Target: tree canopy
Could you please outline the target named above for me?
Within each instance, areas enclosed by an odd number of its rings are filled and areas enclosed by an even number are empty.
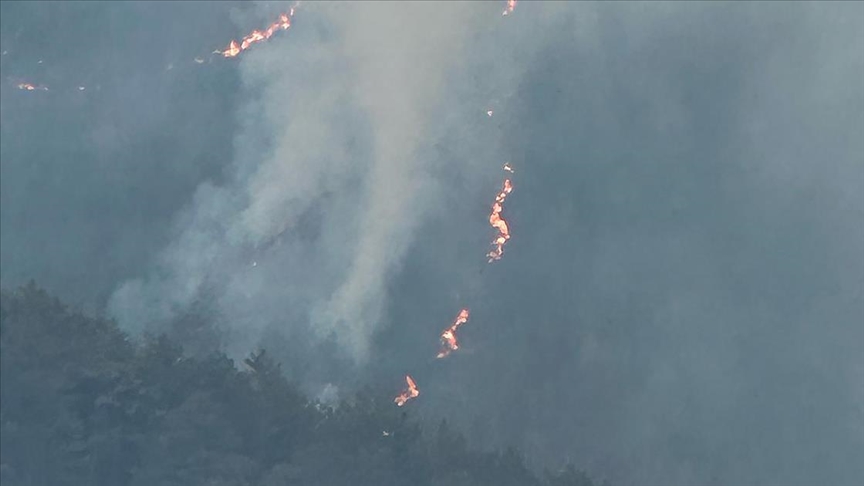
[[[395,485],[594,486],[590,477],[572,467],[538,476],[514,449],[503,451],[471,451],[462,435],[444,421],[430,431],[388,400],[360,392],[332,407],[308,399],[288,380],[279,365],[263,351],[248,356],[240,370],[226,355],[216,353],[202,357],[185,356],[181,347],[164,336],[152,337],[133,344],[113,321],[86,316],[74,311],[32,283],[13,291],[3,291],[0,297],[0,479],[4,485],[217,486],[250,485]]]

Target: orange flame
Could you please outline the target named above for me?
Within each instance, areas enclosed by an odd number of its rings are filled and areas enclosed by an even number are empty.
[[[219,54],[226,58],[232,58],[237,56],[242,52],[248,49],[254,44],[268,39],[279,30],[288,30],[291,26],[291,20],[294,15],[295,7],[291,7],[288,13],[280,14],[279,20],[273,23],[264,31],[254,30],[242,39],[239,43],[235,40],[231,41],[224,51],[214,51],[214,53]]]
[[[459,348],[458,342],[455,333],[459,326],[467,322],[469,318],[469,309],[462,309],[451,326],[444,330],[441,336],[442,350],[438,353],[437,358],[443,358]]]
[[[397,406],[402,406],[409,400],[418,396],[419,396],[419,390],[410,375],[406,375],[406,381],[408,385],[408,388],[398,395],[394,400]]]
[[[507,3],[506,7],[502,14],[504,16],[508,15],[513,12],[516,6],[517,2],[517,0],[508,0]]]
[[[492,207],[492,212],[489,218],[490,225],[498,230],[498,234],[492,243],[495,248],[487,254],[489,264],[490,262],[500,259],[503,254],[503,246],[510,238],[510,234],[508,224],[501,216],[503,209],[503,204],[507,196],[512,190],[513,186],[509,178],[505,178],[502,189],[498,194]],[[509,172],[514,172],[508,163],[503,168]]]

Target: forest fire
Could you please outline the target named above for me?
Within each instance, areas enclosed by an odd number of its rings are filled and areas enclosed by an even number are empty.
[[[438,353],[437,358],[443,358],[459,348],[458,341],[455,334],[456,330],[469,319],[469,309],[462,309],[451,326],[444,330],[441,336],[442,350]]]
[[[419,396],[419,390],[410,375],[406,375],[406,380],[408,388],[398,395],[394,400],[397,405],[401,407],[409,400],[418,396]]]
[[[513,186],[509,178],[505,178],[502,189],[498,194],[495,199],[489,219],[490,225],[494,228],[498,230],[498,234],[492,243],[495,248],[487,254],[489,264],[490,263],[501,258],[503,254],[503,246],[510,238],[510,234],[508,225],[501,215],[503,208],[503,204],[507,196],[512,190]],[[513,170],[509,164],[505,164],[504,169],[512,174]]]
[[[295,11],[295,7],[291,7],[288,13],[280,14],[279,19],[264,30],[254,30],[242,39],[239,43],[235,40],[231,41],[224,51],[214,51],[214,54],[220,54],[226,58],[232,58],[237,56],[242,52],[246,50],[256,43],[269,39],[273,34],[279,30],[288,30],[291,26],[291,20]]]
[[[292,26],[292,21],[296,8],[301,2],[297,2],[285,13],[279,14],[278,19],[263,30],[253,30],[239,40],[232,39],[223,50],[216,50],[208,57],[196,57],[191,61],[199,65],[212,62],[213,56],[217,54],[225,58],[235,58],[256,44],[268,40],[279,31],[289,30]],[[503,170],[508,173],[503,181],[503,185],[496,196],[489,215],[489,223],[497,232],[491,244],[493,248],[486,254],[489,263],[502,258],[504,246],[511,237],[509,226],[502,215],[505,200],[512,191],[513,187],[510,177],[515,172],[509,162],[503,165]],[[441,346],[436,358],[445,358],[460,348],[457,333],[459,327],[468,322],[470,314],[468,308],[462,308],[450,326],[441,332],[440,337]],[[409,401],[419,396],[420,392],[414,380],[410,375],[405,375],[407,387],[393,399],[397,406],[402,407]],[[86,91],[100,91],[100,86],[57,85],[52,82],[55,92],[62,94],[69,90]],[[47,86],[25,82],[18,78],[13,78],[10,83],[25,91],[49,91]],[[489,102],[485,107],[479,107],[489,118],[501,116],[492,108],[500,108],[496,102]],[[510,15],[517,5],[517,0],[507,0],[503,15]],[[257,371],[247,360],[246,364],[253,373]],[[251,261],[251,267],[258,267],[257,261]],[[385,430],[381,434],[386,437],[392,433]],[[173,70],[175,65],[169,64],[166,70]]]

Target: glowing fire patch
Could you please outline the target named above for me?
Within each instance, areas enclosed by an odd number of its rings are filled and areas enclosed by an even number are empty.
[[[462,309],[450,327],[444,330],[441,335],[442,350],[438,353],[437,358],[443,358],[449,355],[453,351],[457,350],[459,347],[458,341],[455,334],[458,327],[467,322],[469,318],[469,309]]]
[[[17,88],[20,90],[32,91],[39,90],[48,91],[48,87],[40,85],[35,85],[25,82],[17,84]]]
[[[507,0],[506,7],[502,14],[504,16],[506,16],[512,13],[515,9],[517,2],[517,0]]]
[[[397,405],[401,407],[409,400],[415,398],[419,395],[419,390],[410,375],[406,375],[406,380],[408,388],[398,395],[394,400]]]

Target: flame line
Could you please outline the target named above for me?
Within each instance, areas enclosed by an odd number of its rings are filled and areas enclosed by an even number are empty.
[[[498,193],[492,206],[492,211],[489,217],[489,224],[499,232],[492,243],[494,249],[487,253],[488,263],[501,259],[503,252],[503,246],[510,238],[510,234],[508,224],[501,215],[503,209],[503,205],[507,197],[513,188],[511,180],[505,177],[501,191]],[[504,170],[512,173],[513,169],[508,164],[504,164]]]
[[[30,83],[25,82],[17,83],[17,88],[20,90],[33,91],[38,90],[49,91],[48,87],[43,85],[34,85]]]
[[[273,36],[278,30],[288,30],[291,26],[291,20],[295,13],[295,8],[299,5],[299,1],[286,13],[280,14],[279,20],[273,23],[265,30],[254,30],[239,42],[233,39],[223,51],[216,50],[212,54],[219,54],[226,58],[232,58],[237,56],[248,49],[255,44],[266,40]]]

